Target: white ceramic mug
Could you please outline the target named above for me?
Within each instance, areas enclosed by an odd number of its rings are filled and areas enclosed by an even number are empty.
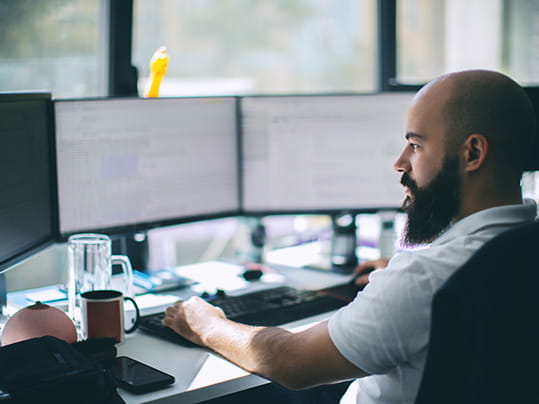
[[[139,309],[134,299],[123,295],[120,291],[110,290],[95,290],[82,293],[81,298],[82,336],[86,339],[91,338],[114,337],[117,343],[123,342],[126,333],[131,333],[137,329],[140,317]],[[124,319],[124,300],[130,301],[135,309],[135,316],[130,327],[125,328]]]

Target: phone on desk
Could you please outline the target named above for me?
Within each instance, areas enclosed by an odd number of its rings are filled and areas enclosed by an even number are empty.
[[[140,394],[156,390],[167,386],[175,382],[175,377],[136,360],[125,356],[116,357],[111,371],[113,376],[119,387],[123,388],[128,391],[136,394]]]

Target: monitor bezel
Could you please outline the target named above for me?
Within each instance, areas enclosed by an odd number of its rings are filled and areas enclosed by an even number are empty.
[[[37,240],[30,246],[6,259],[0,261],[0,274],[5,272],[27,259],[53,245],[57,242],[59,233],[58,207],[57,194],[55,139],[54,112],[51,92],[47,90],[29,90],[27,91],[10,91],[0,92],[0,103],[25,102],[43,101],[45,106],[48,117],[47,128],[47,142],[49,155],[50,159],[49,164],[49,180],[51,188],[49,197],[51,226],[49,235],[41,239]]]

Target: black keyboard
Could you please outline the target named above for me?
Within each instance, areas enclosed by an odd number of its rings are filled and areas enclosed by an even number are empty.
[[[208,299],[209,302],[221,308],[229,319],[246,324],[264,326],[275,326],[329,311],[335,310],[347,304],[353,297],[345,294],[341,294],[339,289],[331,288],[317,291],[297,289],[292,287],[284,286],[249,293],[237,296],[222,296]],[[193,344],[170,329],[160,324],[165,313],[159,313],[141,317],[139,327],[142,331],[161,338],[187,346],[195,346]]]

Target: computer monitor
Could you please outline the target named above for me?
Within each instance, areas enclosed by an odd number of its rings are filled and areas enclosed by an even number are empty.
[[[57,232],[53,134],[53,115],[51,95],[47,92],[5,93],[0,92],[0,173],[0,251],[0,273],[54,242]]]
[[[414,93],[409,92],[350,95],[272,96],[246,97],[241,99],[243,195],[242,208],[248,214],[266,214],[323,212],[367,212],[382,209],[396,209],[400,207],[404,196],[399,182],[400,178],[392,166],[404,146],[406,112]]]
[[[127,233],[145,229],[188,221],[235,214],[239,211],[238,165],[237,101],[235,97],[202,97],[198,98],[166,98],[144,99],[138,98],[69,100],[55,101],[57,167],[60,233],[64,237],[70,234],[91,231],[111,233]]]

